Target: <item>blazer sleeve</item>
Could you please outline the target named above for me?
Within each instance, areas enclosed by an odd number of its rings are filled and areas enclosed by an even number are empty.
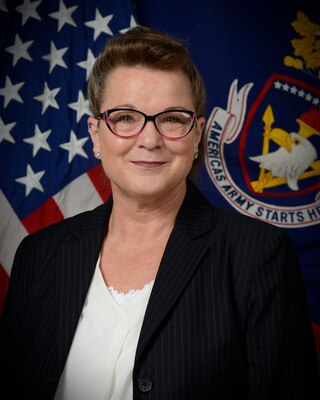
[[[316,355],[307,304],[299,261],[292,241],[285,231],[277,230],[274,235],[269,235],[262,250],[255,270],[252,279],[247,311],[247,322],[246,343],[248,367],[248,399],[311,399],[319,393],[319,379]]]
[[[35,278],[33,266],[38,263],[38,259],[41,255],[37,250],[38,246],[31,238],[31,236],[27,236],[20,244],[16,252],[10,276],[10,282],[4,305],[0,326],[0,337],[1,361],[0,361],[2,377],[7,377],[7,379],[3,379],[5,384],[10,383],[23,363],[24,352],[24,348],[26,317],[26,311],[30,298],[30,289]]]
[[[0,350],[1,392],[4,396],[3,399],[15,399],[20,397],[31,398],[37,398],[27,391],[32,384],[29,375],[32,375],[33,371],[32,361],[34,354],[30,343],[37,344],[37,327],[33,327],[33,321],[37,319],[36,314],[42,306],[38,303],[32,305],[34,294],[38,289],[37,285],[42,274],[41,267],[48,253],[48,246],[43,244],[43,240],[42,235],[34,234],[26,237],[19,246],[16,252],[11,272],[9,286],[0,323]],[[46,349],[50,354],[56,350],[54,348]],[[46,390],[51,393],[50,381]],[[45,399],[47,397],[43,396],[41,398]],[[50,309],[47,314],[50,315]]]
[[[14,385],[19,383],[17,377],[15,384],[16,371],[20,368],[19,364],[23,362],[22,356],[23,352],[23,332],[24,306],[27,302],[26,285],[24,284],[27,277],[22,276],[24,271],[23,267],[24,252],[23,247],[23,240],[16,253],[10,276],[10,283],[5,302],[0,324],[0,359],[1,385],[2,389],[6,394],[7,398],[11,398],[11,393],[15,390]],[[13,360],[17,360],[17,365]]]

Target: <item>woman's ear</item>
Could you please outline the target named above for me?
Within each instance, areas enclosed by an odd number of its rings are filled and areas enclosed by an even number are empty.
[[[201,141],[201,140],[205,125],[205,121],[206,122],[204,117],[199,117],[196,123],[196,129],[195,142],[195,146],[198,147],[198,146]]]
[[[100,141],[98,131],[98,125],[99,121],[93,117],[89,117],[87,123],[88,121],[88,131],[90,135],[91,139],[93,143],[93,152],[96,153],[100,153]]]

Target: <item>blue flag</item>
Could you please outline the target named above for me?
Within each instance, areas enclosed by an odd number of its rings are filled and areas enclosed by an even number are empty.
[[[320,353],[320,35],[319,5],[313,0],[282,2],[271,0],[261,5],[255,0],[246,2],[190,1],[177,1],[161,0],[150,6],[148,0],[136,0],[140,24],[148,24],[184,40],[189,46],[192,55],[205,82],[207,90],[207,116],[205,161],[199,175],[194,178],[197,184],[213,205],[250,216],[281,227],[289,232],[295,243],[298,251],[315,334],[317,347]]]

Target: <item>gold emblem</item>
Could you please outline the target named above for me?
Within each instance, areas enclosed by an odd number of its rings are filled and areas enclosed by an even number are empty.
[[[297,19],[291,24],[295,30],[302,38],[292,40],[291,43],[294,49],[294,57],[290,56],[286,56],[284,59],[284,65],[303,71],[316,78],[320,79],[320,26],[310,21],[306,15],[300,11],[297,14]]]
[[[251,182],[253,190],[258,193],[262,193],[264,189],[286,184],[291,190],[295,191],[299,190],[298,183],[299,180],[306,179],[315,176],[320,175],[320,160],[317,160],[317,151],[309,139],[312,135],[316,135],[320,136],[320,111],[316,109],[311,109],[303,114],[296,120],[299,126],[298,132],[293,132],[289,133],[283,129],[271,126],[275,123],[274,114],[271,105],[268,105],[264,113],[262,118],[264,125],[262,152],[261,155],[250,157],[251,160],[259,163],[260,170],[258,180]],[[276,143],[279,147],[276,151],[269,153],[270,141]]]

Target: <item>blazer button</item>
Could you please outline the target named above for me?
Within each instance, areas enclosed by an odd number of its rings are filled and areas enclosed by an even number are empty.
[[[151,390],[153,385],[151,379],[148,377],[143,377],[138,380],[138,386],[140,391],[145,393]]]

